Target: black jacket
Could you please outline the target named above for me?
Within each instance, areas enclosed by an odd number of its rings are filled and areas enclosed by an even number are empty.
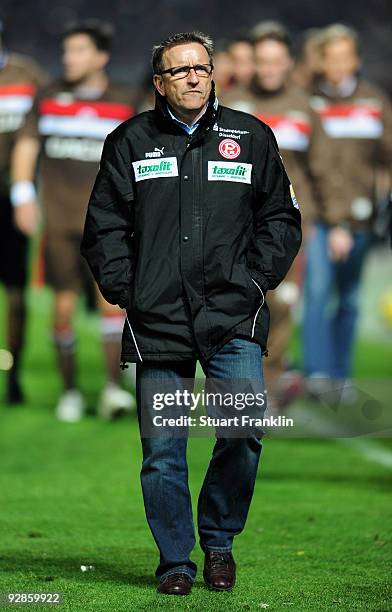
[[[120,125],[106,138],[99,171],[89,202],[81,250],[89,265],[103,295],[110,303],[118,304],[127,311],[122,344],[122,362],[132,362],[146,360],[182,360],[200,357],[208,359],[234,336],[256,340],[265,352],[269,325],[269,313],[265,298],[266,290],[275,288],[286,275],[300,246],[301,238],[300,214],[272,132],[267,125],[250,115],[219,106],[213,88],[206,113],[191,137],[169,116],[165,99],[157,94],[155,110],[142,113]]]

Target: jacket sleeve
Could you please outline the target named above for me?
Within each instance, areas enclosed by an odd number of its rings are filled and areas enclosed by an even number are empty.
[[[287,175],[279,152],[277,143],[272,131],[269,127],[265,126],[267,133],[267,140],[266,147],[258,146],[254,156],[256,163],[254,164],[255,190],[253,217],[254,226],[247,257],[248,266],[256,280],[258,280],[263,291],[276,288],[286,275],[300,247],[302,235],[301,228],[301,217],[293,188]]]
[[[330,177],[330,172],[333,167],[332,153],[329,140],[325,132],[319,115],[309,106],[309,114],[311,122],[311,136],[308,149],[306,153],[307,165],[309,178],[312,188],[314,203],[313,211],[311,211],[313,219],[320,216],[324,219],[328,219],[328,211],[337,207],[333,205],[336,200],[333,200],[334,194],[331,194]]]
[[[392,182],[391,172],[392,164],[392,107],[390,99],[387,96],[383,95],[381,96],[383,110],[382,115],[383,129],[379,149],[377,163],[379,168],[387,172],[388,173],[390,187]]]
[[[134,193],[130,168],[131,163],[128,159],[127,148],[114,142],[113,136],[109,135],[105,141],[99,169],[88,205],[81,248],[81,253],[87,261],[102,294],[107,301],[123,308],[127,307],[129,303],[130,288],[134,265],[134,255],[131,236],[133,231],[133,208],[131,204],[134,199]]]

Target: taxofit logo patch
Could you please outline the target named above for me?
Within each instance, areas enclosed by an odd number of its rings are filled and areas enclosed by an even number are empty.
[[[229,138],[226,138],[220,142],[219,147],[219,152],[224,158],[229,159],[235,159],[240,155],[241,149],[240,145],[235,141]]]
[[[159,161],[154,162],[143,160],[136,161],[132,163],[135,174],[135,181],[137,182],[148,179],[168,177],[174,177],[178,176],[178,172],[177,157],[168,157],[166,158],[160,158]]]
[[[215,161],[208,161],[208,181],[223,181],[240,182],[250,184],[251,180],[252,164],[246,163]]]

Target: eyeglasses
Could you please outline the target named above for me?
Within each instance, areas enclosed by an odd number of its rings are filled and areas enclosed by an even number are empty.
[[[161,76],[165,74],[170,74],[173,78],[178,79],[186,78],[190,74],[190,70],[193,69],[197,76],[206,78],[211,75],[213,69],[213,65],[211,64],[200,64],[193,66],[186,65],[167,69],[161,72]]]

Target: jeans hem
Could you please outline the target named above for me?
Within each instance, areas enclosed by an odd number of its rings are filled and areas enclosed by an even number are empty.
[[[170,569],[161,576],[159,578],[159,583],[160,583],[168,576],[175,573],[183,573],[187,575],[192,582],[193,584],[194,582],[196,577],[189,573],[189,568],[186,566],[178,566],[180,567]]]
[[[230,552],[232,551],[232,547],[228,547],[210,546],[201,546],[203,551],[205,552],[209,551],[214,552]]]

